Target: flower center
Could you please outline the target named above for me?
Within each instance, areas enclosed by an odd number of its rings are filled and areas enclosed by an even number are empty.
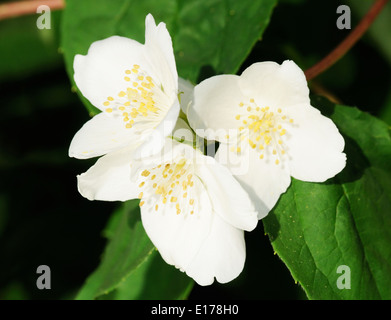
[[[151,169],[142,171],[141,175],[142,181],[139,185],[140,191],[139,198],[155,201],[155,211],[159,210],[159,206],[170,206],[175,207],[176,213],[187,212],[194,213],[195,200],[193,196],[195,192],[194,189],[194,170],[192,165],[188,163],[185,158],[181,158],[179,161],[172,163],[168,163],[154,167]],[[139,206],[143,206],[146,200],[141,200]]]
[[[139,65],[133,65],[133,68],[124,71],[124,89],[118,92],[117,96],[109,96],[102,104],[106,107],[105,112],[122,117],[126,128],[132,128],[135,122],[150,121],[157,121],[161,119],[161,103],[157,104],[156,101],[164,101],[164,94],[163,87],[159,88],[151,76],[141,69]]]
[[[266,154],[271,154],[276,158],[274,162],[278,165],[285,154],[284,145],[284,137],[287,131],[284,127],[287,123],[293,124],[293,119],[282,114],[282,110],[279,108],[273,112],[268,106],[260,107],[255,103],[254,99],[250,99],[248,103],[241,102],[239,105],[239,113],[234,117],[239,123],[239,134],[237,142],[237,147],[231,147],[231,151],[234,152],[240,153],[241,149],[240,145],[244,142],[249,144],[251,148],[257,150],[259,153],[259,158],[264,159]]]

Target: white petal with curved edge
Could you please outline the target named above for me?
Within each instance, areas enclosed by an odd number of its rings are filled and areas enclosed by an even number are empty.
[[[87,55],[76,55],[74,59],[74,79],[78,88],[81,92],[93,105],[101,110],[105,109],[103,104],[109,96],[114,98],[121,91],[126,89],[128,85],[124,78],[125,74],[125,70],[132,69],[134,64],[140,65],[147,73],[152,73],[149,63],[146,59],[144,46],[138,42],[124,37],[116,36],[111,37],[92,43],[88,51]]]
[[[246,256],[246,250],[243,230],[237,229],[229,224],[217,214],[214,214],[210,233],[203,243],[197,254],[189,265],[185,271],[191,277],[200,285],[209,285],[213,283],[215,277],[219,283],[226,283],[234,279],[239,276],[243,269]]]
[[[146,57],[160,82],[159,84],[163,86],[164,90],[169,96],[176,95],[178,91],[178,78],[176,66],[171,37],[166,27],[166,24],[162,22],[156,26],[155,20],[151,14],[148,14],[145,23],[146,27],[145,36],[145,45]]]
[[[133,151],[126,148],[119,151],[108,154],[102,157],[86,172],[77,176],[78,182],[78,190],[84,197],[90,200],[117,201],[125,201],[136,198],[138,197],[139,191],[138,185],[130,181],[131,167],[131,152]]]
[[[293,177],[300,180],[314,182],[322,182],[338,174],[346,166],[346,156],[343,152],[344,146],[344,140],[333,121],[324,116],[316,109],[309,105],[302,105],[290,108],[289,112],[291,112],[294,119],[294,124],[287,131],[287,153],[290,158],[290,172]]]
[[[81,159],[85,159],[100,156],[127,146],[134,148],[138,146],[140,142],[137,136],[124,126],[122,119],[110,116],[102,112],[95,116],[84,124],[80,130],[76,133],[71,142],[69,150],[69,156]]]
[[[165,204],[160,203],[157,211],[156,208],[156,199],[146,199],[141,209],[141,214],[142,222],[146,232],[153,243],[159,251],[166,262],[173,265],[182,270],[186,268],[193,259],[210,231],[211,225],[212,208],[207,194],[200,183],[195,182],[194,186],[197,188],[197,196],[194,201],[200,205],[199,209],[193,214],[184,208],[180,214],[176,213],[176,204],[169,201]]]
[[[242,186],[247,192],[252,200],[258,213],[258,219],[265,217],[274,206],[278,200],[281,194],[285,192],[290,184],[291,179],[288,166],[282,162],[277,166],[271,158],[260,159],[258,153],[252,149],[243,150],[243,155],[239,155],[229,150],[230,146],[225,144],[221,144],[216,154],[216,160],[228,167]]]
[[[146,41],[145,45],[126,37],[114,36],[92,43],[88,51],[87,55],[76,55],[74,61],[74,78],[77,85],[83,95],[96,107],[102,110],[106,109],[103,104],[110,97],[116,97],[121,91],[125,91],[129,84],[125,79],[125,71],[132,69],[134,65],[138,65],[143,72],[152,77],[155,82],[159,87],[163,87],[166,94],[173,102],[176,97],[178,85],[178,78],[173,51],[171,38],[166,28],[164,23],[160,23],[157,27],[151,14],[146,17],[146,31],[145,35]]]
[[[246,192],[232,175],[228,168],[227,168],[215,161],[213,163],[206,165],[198,166],[196,174],[201,178],[210,196],[214,211],[223,219],[228,223],[239,229],[250,231],[254,229],[258,223],[257,214],[251,200]]]
[[[148,235],[166,262],[185,272],[199,284],[204,285],[212,284],[215,278],[222,283],[229,282],[238,276],[243,269],[245,258],[245,245],[243,231],[236,228],[225,222],[220,216],[213,212],[208,199],[208,195],[204,192],[202,196],[195,201],[201,201],[203,208],[192,215],[175,214],[175,210],[171,210],[167,207],[154,210],[154,203],[149,204],[145,203],[141,209],[141,214],[143,225]]]
[[[218,75],[205,80],[196,86],[194,90],[194,100],[188,110],[188,117],[190,125],[196,132],[199,135],[210,140],[224,141],[229,129],[238,129],[238,124],[235,118],[239,108],[239,103],[243,101],[244,97],[238,85],[239,77],[234,75]]]
[[[309,90],[307,84],[306,78],[302,70],[292,61],[286,60],[280,65],[274,62],[264,62],[254,63],[244,71],[240,77],[239,85],[244,94],[249,98],[254,98],[256,104],[260,107],[265,107],[282,108],[301,103],[310,103],[309,96]]]

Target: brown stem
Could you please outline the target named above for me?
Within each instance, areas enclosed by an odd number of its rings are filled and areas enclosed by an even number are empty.
[[[316,64],[310,68],[305,71],[305,73],[307,80],[311,80],[323,72],[335,63],[347,53],[351,48],[362,36],[373,22],[377,16],[381,11],[388,0],[377,0],[370,9],[360,22],[342,42],[332,51],[324,58]]]
[[[310,83],[310,89],[317,95],[323,96],[327,98],[330,101],[336,104],[344,104],[338,97],[321,84],[315,80]]]
[[[51,10],[56,10],[64,8],[65,4],[65,0],[31,0],[29,1],[21,1],[5,3],[0,5],[0,20],[1,20],[13,17],[17,17],[23,15],[36,13],[37,8],[41,5],[45,5],[49,6]]]

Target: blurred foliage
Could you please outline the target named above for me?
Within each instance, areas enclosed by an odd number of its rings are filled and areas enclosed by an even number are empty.
[[[39,30],[35,27],[36,17],[32,16],[11,19],[1,22],[0,37],[1,49],[0,72],[0,81],[5,81],[13,79],[23,79],[36,72],[40,72],[49,71],[62,65],[61,58],[58,54],[59,28],[59,18],[62,12],[52,12],[52,29]]]
[[[60,24],[64,12],[52,12],[52,30],[38,30],[35,25],[36,15],[0,21],[0,92],[1,96],[0,145],[0,299],[73,299],[89,276],[98,266],[107,242],[102,233],[112,212],[119,207],[116,203],[90,202],[80,196],[76,187],[76,175],[87,170],[95,161],[68,159],[67,151],[73,135],[89,117],[78,96],[71,91],[71,84],[66,70],[71,74],[69,61],[66,68],[59,44]],[[362,40],[343,58],[330,69],[310,83],[314,93],[320,93],[384,119],[391,125],[391,111],[390,20],[390,3]],[[281,0],[275,8],[269,24],[260,41],[256,43],[240,70],[257,61],[270,60],[280,62],[286,59],[294,59],[304,70],[321,59],[345,37],[349,31],[336,29],[336,9],[341,1]],[[305,294],[292,278],[289,271],[274,252],[260,222],[256,230],[246,234],[247,258],[244,271],[238,278],[226,285],[216,283],[207,287],[194,286],[188,298],[221,299],[305,299]],[[127,279],[135,292],[123,291],[126,281],[106,298],[143,297],[157,297],[135,284],[135,277]],[[52,289],[40,291],[36,287],[36,267],[43,264],[50,265],[52,273]],[[350,0],[353,28],[372,1]],[[69,34],[69,41],[77,41],[78,37],[89,28],[88,22]],[[203,69],[204,74],[195,71],[190,77],[204,77],[226,69],[216,69],[219,64],[215,64],[212,69]],[[93,26],[104,35],[107,31],[103,20],[108,8],[102,10],[102,20]],[[135,271],[146,275],[151,266],[145,265]],[[231,28],[229,32],[234,36],[240,36],[240,32]],[[139,35],[143,35],[143,25],[137,23]],[[168,26],[176,27],[174,21],[167,21]],[[110,228],[106,229],[106,237],[110,238]],[[152,254],[157,266],[161,262]],[[162,21],[162,16],[156,14],[157,21]],[[209,43],[206,49],[210,50],[214,43]],[[172,298],[182,298],[173,292]],[[171,8],[168,4],[162,14]],[[185,288],[185,297],[190,289]],[[244,59],[248,51],[242,53]],[[216,0],[210,5],[220,3]]]

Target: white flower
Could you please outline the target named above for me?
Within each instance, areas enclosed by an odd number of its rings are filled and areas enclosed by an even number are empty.
[[[346,163],[346,155],[342,152],[344,148],[344,140],[334,123],[310,105],[309,91],[304,73],[293,61],[284,61],[282,65],[272,62],[255,63],[244,71],[241,76],[231,75],[220,75],[207,79],[194,88],[194,102],[187,111],[190,124],[194,129],[203,129],[207,131],[195,131],[208,139],[214,139],[221,142],[215,158],[230,168],[233,174],[238,163],[247,165],[247,170],[234,175],[251,196],[259,212],[259,218],[263,218],[276,203],[280,195],[285,192],[291,181],[290,176],[303,181],[322,182],[334,176],[344,168]]]
[[[254,229],[258,221],[256,212],[248,195],[227,169],[211,157],[206,156],[186,144],[168,138],[161,155],[135,161],[126,149],[103,156],[85,173],[78,176],[78,186],[81,194],[91,200],[103,200],[110,201],[140,198],[140,207],[142,222],[147,234],[166,262],[185,272],[200,285],[210,285],[215,279],[222,283],[229,282],[241,273],[245,260],[245,243],[243,230],[250,231]]]
[[[164,142],[164,138],[170,134],[176,122],[180,110],[178,98],[178,79],[171,39],[164,22],[156,26],[153,16],[149,14],[146,18],[145,46],[134,40],[123,37],[115,36],[99,41],[94,42],[90,47],[86,56],[76,55],[74,61],[74,79],[82,94],[96,107],[102,111],[91,119],[77,132],[72,141],[69,151],[70,156],[82,159],[99,156],[126,147],[132,149],[135,157],[146,156],[160,151]]]

